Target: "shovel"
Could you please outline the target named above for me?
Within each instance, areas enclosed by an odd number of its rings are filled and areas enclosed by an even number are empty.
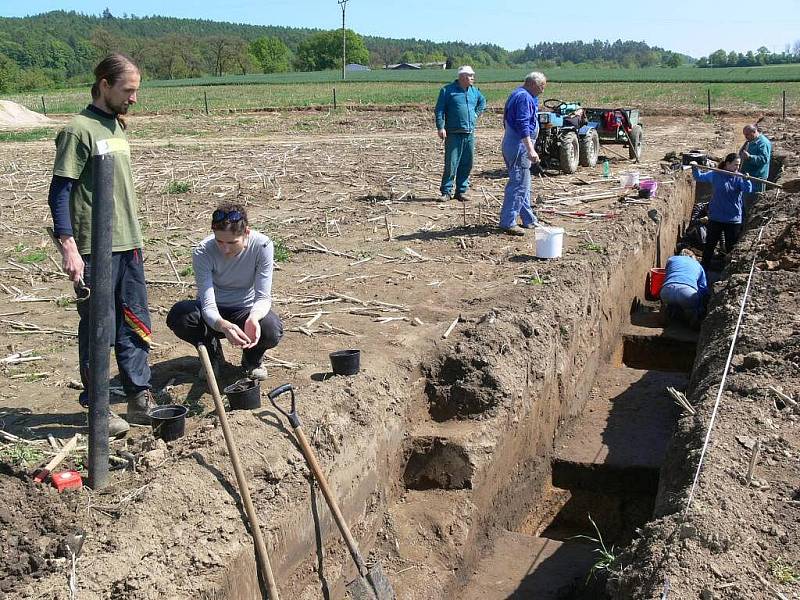
[[[356,600],[395,600],[395,595],[392,587],[379,562],[372,566],[368,568],[330,490],[326,479],[311,447],[304,433],[300,419],[296,411],[296,402],[293,387],[289,384],[285,384],[267,393],[272,405],[289,421],[309,467],[316,479],[332,513],[335,521],[348,547],[359,573],[359,578],[347,584],[347,591]],[[276,401],[277,397],[289,391],[291,395],[291,404],[289,412],[283,409]]]
[[[269,600],[279,600],[277,584],[272,570],[256,511],[252,501],[247,482],[241,463],[233,435],[229,427],[221,396],[206,347],[201,342],[197,347],[199,356],[205,370],[207,382],[215,404],[215,408],[234,470],[243,504],[249,521],[252,535],[256,549],[257,558],[266,586]]]

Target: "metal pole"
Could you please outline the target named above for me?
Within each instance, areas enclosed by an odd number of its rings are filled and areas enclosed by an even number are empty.
[[[334,86],[333,91],[333,107],[335,111],[337,107],[336,90]]]
[[[782,111],[782,116],[783,120],[786,120],[786,92],[787,91],[783,90],[782,95],[782,101],[783,99],[782,106],[783,104]]]
[[[208,102],[207,95],[207,91],[204,91],[204,96],[205,110],[205,114],[208,115],[209,113]]]
[[[108,442],[109,390],[108,385],[109,371],[110,343],[113,338],[114,320],[113,310],[114,302],[112,287],[112,222],[114,211],[113,185],[115,160],[113,154],[95,155],[92,160],[93,177],[91,259],[90,334],[89,365],[91,375],[89,379],[89,423],[88,464],[89,484],[94,489],[102,489],[107,484],[109,451]]]
[[[337,0],[339,5],[341,6],[342,14],[342,80],[346,80],[346,38],[345,19],[346,5],[349,0]]]
[[[707,89],[707,114],[711,116],[711,96],[710,89]]]
[[[45,100],[44,96],[41,96],[42,107],[43,109],[43,113],[46,117],[47,114],[47,110],[46,107]],[[784,100],[785,98],[785,91],[784,93]]]

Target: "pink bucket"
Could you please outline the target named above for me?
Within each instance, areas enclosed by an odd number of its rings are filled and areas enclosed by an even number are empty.
[[[655,197],[658,186],[658,181],[651,179],[645,179],[640,181],[639,186],[639,190],[645,192],[646,197]]]

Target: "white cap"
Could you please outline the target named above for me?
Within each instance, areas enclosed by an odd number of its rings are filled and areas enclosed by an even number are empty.
[[[461,66],[458,70],[458,75],[465,74],[472,75],[476,74],[472,67],[468,65],[463,65],[465,66]]]

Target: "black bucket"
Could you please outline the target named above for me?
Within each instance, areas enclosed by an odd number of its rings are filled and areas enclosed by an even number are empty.
[[[228,386],[223,390],[229,401],[231,410],[251,410],[261,408],[260,381],[247,378],[243,378]]]
[[[166,442],[172,441],[183,437],[185,430],[185,418],[188,411],[187,407],[180,405],[164,405],[153,408],[149,413],[154,437],[160,438]]]
[[[353,375],[358,373],[360,369],[360,350],[352,349],[333,352],[329,354],[331,364],[333,373],[337,375]]]

